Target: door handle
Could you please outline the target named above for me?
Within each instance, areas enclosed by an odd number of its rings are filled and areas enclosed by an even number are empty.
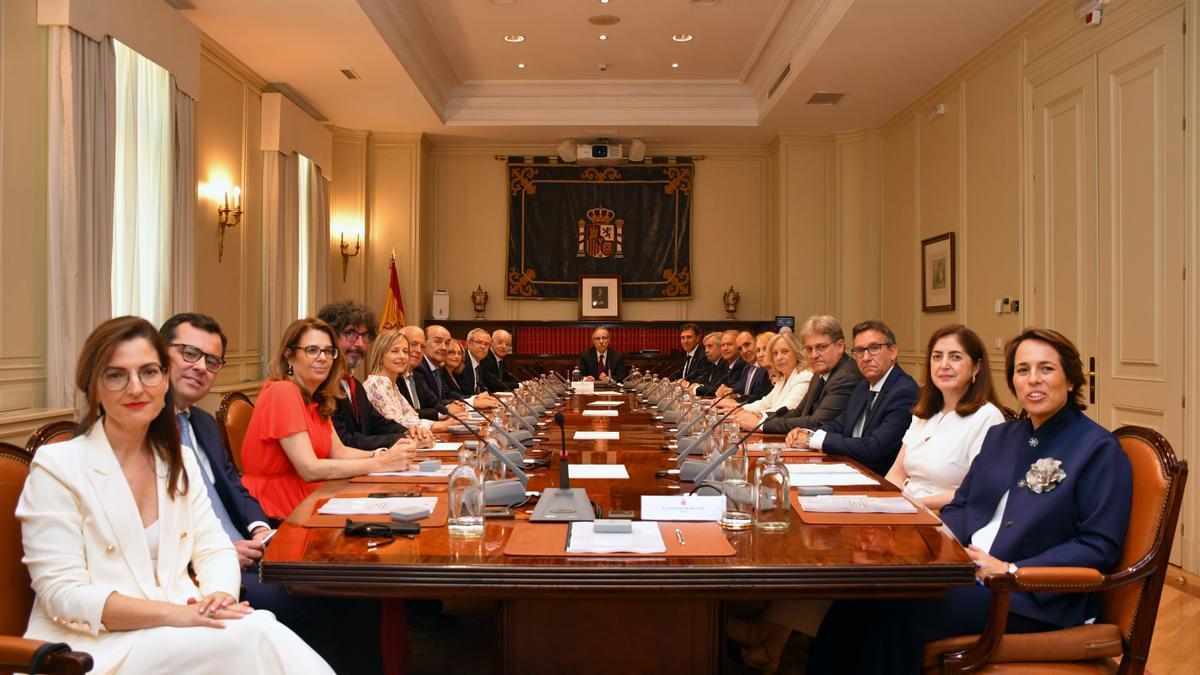
[[[1094,356],[1089,357],[1089,370],[1083,374],[1088,377],[1089,399],[1089,404],[1095,404],[1095,392],[1096,386],[1095,382],[1096,378],[1096,360]]]

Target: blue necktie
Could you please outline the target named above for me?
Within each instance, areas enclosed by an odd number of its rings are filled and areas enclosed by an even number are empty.
[[[200,450],[192,437],[187,415],[183,412],[178,412],[178,418],[183,446],[188,446],[196,455],[196,460],[200,470],[200,474],[207,490],[215,514],[220,522],[223,529],[230,538],[232,542],[244,539],[243,535],[234,524],[231,517],[207,473],[199,456]]]

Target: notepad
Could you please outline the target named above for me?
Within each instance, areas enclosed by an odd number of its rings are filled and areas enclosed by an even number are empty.
[[[332,498],[318,509],[318,513],[324,515],[386,515],[395,511],[402,512],[414,509],[424,509],[432,512],[437,504],[437,497],[411,497],[367,498]]]
[[[846,464],[836,463],[808,463],[804,464],[785,464],[789,471],[790,484],[794,487],[825,486],[878,485],[877,481],[863,474],[853,467]]]
[[[593,531],[593,523],[584,521],[571,523],[566,549],[567,553],[640,553],[644,554],[663,553],[667,550],[657,523],[640,521],[632,523],[632,533],[624,534],[598,534]]]
[[[620,414],[615,410],[585,410],[581,414],[586,417],[616,417]]]
[[[589,406],[594,406],[605,407],[603,406],[613,407],[623,405],[626,401],[594,401],[587,404]]]
[[[459,465],[456,464],[443,464],[441,468],[435,471],[429,472],[424,472],[417,470],[373,472],[367,475],[374,476],[422,477],[430,477],[434,476],[443,477],[448,477],[451,472]]]
[[[592,464],[575,464],[573,463],[568,465],[568,475],[570,479],[629,479],[628,471],[624,465]]]
[[[621,434],[616,431],[576,431],[573,436],[573,440],[619,440]]]
[[[801,507],[808,511],[826,513],[873,513],[896,514],[910,514],[918,512],[916,507],[902,496],[890,497],[870,497],[863,495],[822,495],[810,497],[799,497]]]
[[[612,391],[600,391],[596,392],[592,392],[597,396],[614,397],[624,396],[625,394],[622,392]]]

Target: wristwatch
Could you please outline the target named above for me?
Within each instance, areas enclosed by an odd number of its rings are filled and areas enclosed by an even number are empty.
[[[1018,572],[1018,567],[1014,564],[1016,563],[1010,563],[1008,567],[1008,573],[1014,575]]]

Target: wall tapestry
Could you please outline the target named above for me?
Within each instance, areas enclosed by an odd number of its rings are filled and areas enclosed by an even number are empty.
[[[643,163],[602,166],[563,164],[545,157],[509,157],[508,165],[510,199],[506,297],[518,299],[578,299],[580,277],[606,274],[619,277],[622,299],[674,299],[691,297],[690,229],[694,166],[691,158],[657,157]]]

